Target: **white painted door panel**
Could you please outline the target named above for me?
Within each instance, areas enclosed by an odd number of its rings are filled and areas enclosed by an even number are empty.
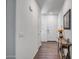
[[[48,17],[47,26],[47,35],[48,41],[56,41],[57,39],[57,16],[55,15],[51,16],[53,15],[49,15]]]
[[[42,14],[41,19],[41,41],[47,41],[47,16],[43,16]]]
[[[42,15],[41,20],[41,40],[44,41],[57,41],[57,26],[58,22],[57,24],[58,20],[58,16],[56,15]]]

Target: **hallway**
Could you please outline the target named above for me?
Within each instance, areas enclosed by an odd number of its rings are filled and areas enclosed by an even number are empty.
[[[6,8],[7,15],[6,20],[7,22],[6,27],[7,25],[6,30],[7,35],[6,38],[6,59],[34,59],[32,58],[37,59],[59,59],[57,43],[55,43],[59,40],[58,39],[61,34],[60,35],[59,30],[64,29],[64,30],[63,34],[64,38],[71,40],[69,41],[72,42],[72,29],[70,25],[71,25],[71,12],[68,10],[72,10],[71,3],[72,0],[59,0],[61,1],[57,0],[7,0],[7,5],[6,3],[7,10]],[[63,16],[66,15],[65,17]],[[66,52],[65,54],[67,54]]]
[[[43,42],[42,45],[39,50],[34,59],[59,59],[57,48],[57,43],[55,42]]]

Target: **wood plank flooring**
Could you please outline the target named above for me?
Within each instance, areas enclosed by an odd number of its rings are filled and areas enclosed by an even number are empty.
[[[43,42],[42,45],[39,50],[34,59],[59,59],[59,57],[57,47],[57,43],[55,42]]]

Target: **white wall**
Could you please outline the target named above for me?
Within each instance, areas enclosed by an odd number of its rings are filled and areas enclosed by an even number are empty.
[[[44,41],[57,41],[57,32],[58,20],[58,16],[56,15],[51,15],[47,14],[49,15],[42,15],[41,18],[41,40]],[[48,32],[49,29],[49,34]]]
[[[58,16],[58,28],[61,28],[61,26],[63,26],[63,16],[64,16],[64,14],[70,9],[72,10],[72,0],[65,0],[65,2]],[[71,28],[71,30],[66,30],[64,31],[64,36],[65,38],[69,38],[71,43],[72,42],[72,28]],[[70,48],[70,52],[72,56],[72,47]],[[71,23],[73,23],[71,22]],[[72,20],[71,20],[72,21]],[[72,27],[72,26],[71,26]],[[72,57],[71,58],[72,58]]]
[[[66,12],[70,9],[72,8],[72,0],[65,0],[65,2],[58,16],[58,28],[62,28],[60,27],[63,26],[63,17]],[[72,27],[71,30],[65,30],[64,33],[65,37],[70,39],[71,42],[72,40]],[[72,20],[71,19],[71,21],[72,21]]]
[[[6,0],[6,4],[7,2],[6,7],[6,13],[7,11],[6,20],[6,59],[15,59],[15,26],[16,16],[16,12],[15,14],[16,10],[16,0]]]
[[[33,0],[16,0],[16,59],[33,59],[33,58],[35,55],[41,43],[39,39],[40,38],[39,34],[40,30],[37,30],[41,28],[39,27],[38,29],[38,26],[40,26],[40,21],[39,23],[40,19],[37,18],[40,17],[40,11],[39,7],[38,7],[36,2]],[[32,9],[32,13],[29,9],[29,6],[33,7],[30,9]]]
[[[47,41],[47,21],[48,17],[44,15],[41,15],[41,41]]]

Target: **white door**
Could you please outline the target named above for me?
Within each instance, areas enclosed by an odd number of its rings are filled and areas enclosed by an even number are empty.
[[[47,27],[47,41],[56,41],[57,39],[57,15],[50,15],[48,16]]]
[[[41,17],[41,41],[47,41],[47,16],[43,15]]]
[[[41,20],[41,40],[44,41],[56,41],[57,39],[57,24],[58,20],[57,19],[57,15],[42,15]]]

